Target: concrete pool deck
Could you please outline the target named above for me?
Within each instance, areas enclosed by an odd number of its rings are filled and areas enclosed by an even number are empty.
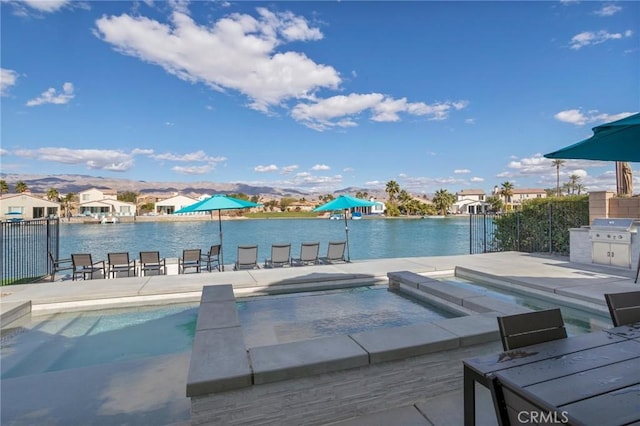
[[[137,277],[73,282],[69,280],[37,284],[3,287],[0,303],[0,319],[3,325],[30,310],[35,314],[67,310],[83,310],[109,306],[125,306],[183,301],[199,301],[204,285],[233,284],[237,297],[271,289],[281,291],[349,285],[361,282],[386,283],[388,272],[409,271],[421,274],[451,271],[456,269],[492,280],[509,282],[606,313],[604,293],[637,290],[639,286],[632,282],[635,271],[597,265],[570,263],[568,258],[510,252],[476,255],[359,260],[352,263],[243,271],[233,271],[148,277]],[[36,424],[44,420],[52,424],[189,424],[189,399],[185,397],[189,354],[179,354],[131,362],[115,366],[103,366],[2,380],[2,424]],[[462,424],[462,393],[460,384],[459,390],[369,417],[350,420],[338,424],[389,424],[384,419],[391,415],[395,424],[418,424],[453,425]],[[478,424],[495,424],[490,396],[486,393],[479,396],[484,408]]]

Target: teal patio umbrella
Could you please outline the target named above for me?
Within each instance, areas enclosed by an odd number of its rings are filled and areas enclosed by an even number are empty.
[[[347,253],[347,262],[350,262],[349,239],[347,216],[347,212],[352,208],[361,207],[370,207],[375,205],[376,203],[360,199],[346,195],[341,195],[333,200],[315,208],[314,211],[318,212],[322,211],[345,210],[344,218],[345,222],[346,243]]]
[[[634,162],[640,162],[640,112],[622,119],[609,123],[604,124],[593,128],[594,134],[590,138],[550,153],[544,155],[544,157],[552,159],[579,159],[609,161]]]
[[[178,210],[174,214],[198,212],[209,212],[218,211],[219,232],[220,244],[220,262],[222,271],[224,271],[223,248],[223,235],[221,221],[221,210],[241,209],[261,206],[262,204],[252,202],[227,196],[223,194],[217,194]]]

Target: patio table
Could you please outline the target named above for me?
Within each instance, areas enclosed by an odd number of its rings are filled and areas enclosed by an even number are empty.
[[[509,351],[464,360],[464,426],[475,425],[475,382],[488,387],[489,375],[505,378],[561,412],[566,412],[574,419],[585,424],[610,425],[620,425],[640,421],[640,331],[640,323],[634,324],[557,340]]]

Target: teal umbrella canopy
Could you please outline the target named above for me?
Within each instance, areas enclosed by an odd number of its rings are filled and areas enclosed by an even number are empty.
[[[330,202],[328,202],[316,208],[313,210],[318,212],[322,211],[343,210],[359,207],[370,207],[375,205],[376,203],[360,199],[346,195],[341,195]],[[344,215],[345,227],[346,241],[347,257],[347,261],[350,262],[349,237],[349,232],[347,220],[347,214]]]
[[[178,210],[174,214],[190,213],[197,212],[209,212],[218,211],[219,232],[220,246],[221,244],[220,255],[220,262],[222,270],[224,271],[223,248],[223,237],[221,221],[221,210],[241,209],[262,206],[262,204],[252,202],[227,196],[223,194],[216,194],[206,199],[202,200]]]
[[[340,196],[329,202],[320,206],[315,208],[314,211],[322,211],[341,210],[353,208],[358,207],[368,207],[373,206],[377,203],[364,200],[360,199],[346,195],[340,195]]]
[[[634,162],[640,162],[640,113],[613,122],[604,124],[593,128],[594,135],[587,139],[551,153],[545,154],[544,157],[552,159],[579,159],[609,161]]]

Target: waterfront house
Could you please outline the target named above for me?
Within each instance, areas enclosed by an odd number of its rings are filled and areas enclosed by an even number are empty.
[[[155,214],[164,215],[172,214],[176,211],[193,204],[199,200],[197,199],[181,195],[176,195],[169,198],[156,202],[154,210]]]
[[[110,189],[102,189],[92,188],[78,193],[78,200],[80,204],[95,201],[101,201],[107,199],[113,200],[117,200],[117,191]]]
[[[452,207],[453,212],[457,214],[478,214],[487,213],[492,205],[484,200],[486,199],[484,190],[478,189],[465,189],[456,193],[456,200]]]
[[[544,189],[536,188],[515,188],[511,190],[511,194],[509,197],[505,197],[500,194],[501,189],[496,186],[493,190],[493,195],[500,197],[503,201],[507,211],[512,210],[519,209],[524,201],[539,198],[546,198],[547,194]]]
[[[24,193],[17,194],[3,194],[0,198],[0,212],[3,221],[11,218],[34,219],[49,217],[59,217],[61,209],[60,203],[51,201],[28,194]]]
[[[97,201],[81,202],[78,206],[78,211],[82,214],[89,216],[99,217],[110,216],[134,216],[136,213],[136,205],[132,203],[120,201],[116,199],[107,198]]]

